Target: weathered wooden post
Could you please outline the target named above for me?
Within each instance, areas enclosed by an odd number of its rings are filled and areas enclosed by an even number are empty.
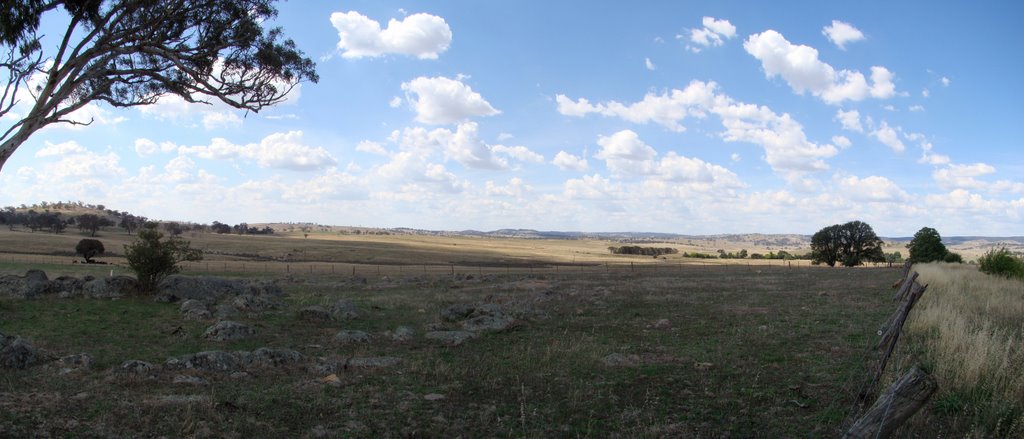
[[[915,365],[911,370],[900,378],[882,394],[872,406],[844,435],[843,439],[861,439],[888,438],[908,419],[916,413],[927,401],[936,390],[938,386],[934,379]]]

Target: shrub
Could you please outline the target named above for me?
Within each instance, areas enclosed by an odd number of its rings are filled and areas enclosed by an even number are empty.
[[[979,259],[980,271],[989,274],[1010,277],[1024,278],[1024,261],[1014,255],[1004,247],[999,249],[993,249],[988,252]]]
[[[82,255],[86,263],[93,263],[92,258],[105,252],[105,248],[101,241],[94,239],[87,238],[79,241],[75,249],[76,253]]]
[[[202,251],[198,249],[192,249],[189,242],[177,237],[172,237],[163,241],[163,234],[158,231],[156,223],[148,223],[139,230],[136,241],[129,245],[125,245],[125,255],[130,268],[135,272],[142,292],[151,292],[155,291],[160,282],[168,276],[180,272],[179,261],[197,261],[202,259]]]

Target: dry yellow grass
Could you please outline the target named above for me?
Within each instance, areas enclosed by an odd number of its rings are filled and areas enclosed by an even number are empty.
[[[928,289],[912,313],[906,328],[911,349],[917,352],[931,365],[945,397],[940,399],[940,405],[953,412],[973,411],[981,424],[996,422],[1009,429],[1023,421],[1021,412],[1024,408],[1024,282],[986,275],[969,265],[923,264],[914,267],[920,274],[920,282],[928,284]]]

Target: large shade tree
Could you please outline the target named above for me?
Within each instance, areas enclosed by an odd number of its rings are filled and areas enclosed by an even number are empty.
[[[830,266],[840,263],[845,266],[856,266],[867,262],[883,262],[885,258],[882,248],[882,241],[868,224],[860,221],[852,221],[841,225],[837,224],[823,228],[813,235],[811,244],[813,260],[819,263],[824,263]]]
[[[263,24],[277,15],[272,0],[4,0],[0,20],[0,116],[15,122],[0,128],[0,170],[15,150],[41,128],[54,123],[89,124],[71,115],[91,102],[103,103],[117,108],[153,104],[162,97],[174,94],[191,103],[219,101],[238,109],[256,112],[285,99],[290,90],[303,81],[318,81],[313,64],[279,28],[264,29]],[[66,25],[51,47],[46,47],[38,29],[44,15],[64,18]]]

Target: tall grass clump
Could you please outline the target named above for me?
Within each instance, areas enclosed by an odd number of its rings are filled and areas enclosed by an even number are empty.
[[[1004,247],[999,249],[992,249],[979,259],[979,269],[983,272],[989,274],[1024,279],[1024,261],[1014,255]]]
[[[906,327],[908,345],[932,371],[940,386],[940,393],[934,397],[936,411],[962,419],[967,418],[972,426],[986,436],[1016,435],[1024,431],[1024,281],[988,275],[971,267],[947,264],[919,264],[914,267],[920,274],[920,281],[929,287],[912,313]]]

